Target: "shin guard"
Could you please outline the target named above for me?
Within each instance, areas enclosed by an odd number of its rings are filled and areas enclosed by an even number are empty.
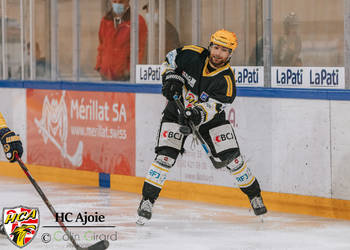
[[[250,200],[255,197],[259,195],[261,191],[260,188],[258,181],[247,166],[247,163],[243,160],[242,156],[238,156],[237,158],[230,163],[227,167],[230,171],[234,177],[235,180],[241,190],[248,196]]]
[[[162,155],[158,155],[155,160],[151,165],[147,173],[145,181],[143,188],[143,196],[145,199],[149,199],[153,202],[157,199],[167,177],[168,173],[170,169],[174,164],[175,160],[167,156]]]
[[[240,188],[246,188],[253,184],[254,180],[255,182],[255,177],[247,166],[246,161],[245,163],[242,157],[243,156],[239,156],[231,162],[227,167],[230,171],[234,177],[235,180]]]

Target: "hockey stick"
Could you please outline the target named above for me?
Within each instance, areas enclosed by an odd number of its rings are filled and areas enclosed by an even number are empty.
[[[194,134],[199,140],[204,150],[208,156],[212,163],[215,168],[218,169],[225,167],[233,160],[233,158],[222,161],[216,161],[213,156],[209,147],[200,134],[198,130],[191,120],[188,121],[188,122],[191,129]],[[180,100],[178,95],[174,95],[174,97],[173,97],[178,108],[179,108],[180,112],[184,112],[185,109],[184,106]]]
[[[18,163],[28,178],[31,182],[50,211],[54,217],[55,219],[56,217],[56,212],[55,210],[40,187],[34,179],[29,172],[29,171],[19,156],[16,153],[15,157]],[[91,246],[83,248],[78,245],[72,235],[64,224],[61,220],[58,220],[58,222],[61,227],[73,245],[77,250],[103,250],[108,248],[109,244],[110,243],[106,240],[102,240],[98,242]]]

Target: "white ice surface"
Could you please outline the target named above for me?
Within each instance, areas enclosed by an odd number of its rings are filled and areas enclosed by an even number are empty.
[[[246,209],[161,198],[157,201],[153,211],[153,218],[146,226],[139,226],[135,225],[137,207],[139,202],[140,196],[136,194],[99,188],[74,185],[40,182],[39,184],[55,208],[59,212],[72,212],[75,216],[80,212],[97,213],[105,215],[106,223],[89,223],[88,225],[116,226],[113,228],[76,228],[70,229],[80,245],[87,246],[97,242],[83,239],[85,233],[89,231],[108,235],[117,232],[118,239],[110,242],[110,249],[124,250],[131,249],[170,250],[218,250],[293,249],[304,250],[335,249],[350,250],[350,221],[346,221],[309,216],[270,212],[264,218],[263,224]],[[43,228],[43,226],[54,226],[58,225],[33,187],[27,179],[20,179],[0,177],[1,198],[0,203],[1,213],[3,207],[12,207],[20,205],[40,208],[40,229],[34,240],[23,249],[74,249],[69,241],[62,240],[62,231],[58,228]],[[19,249],[10,242],[6,236],[0,236],[0,249]],[[46,244],[42,242],[41,237],[44,233],[49,233],[53,236],[55,232],[58,240],[54,240]],[[66,225],[82,225],[78,223],[69,223]]]

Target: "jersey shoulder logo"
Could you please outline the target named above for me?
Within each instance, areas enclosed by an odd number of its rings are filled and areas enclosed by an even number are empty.
[[[189,91],[185,94],[184,99],[185,103],[185,107],[187,107],[191,106],[196,103],[198,102],[198,96],[190,91]]]
[[[209,95],[205,92],[203,91],[200,96],[200,98],[203,102],[207,102],[209,98]]]
[[[166,55],[167,62],[167,66],[172,69],[173,69],[173,70],[177,68],[177,66],[175,60],[177,56],[177,50],[175,49],[171,51]]]

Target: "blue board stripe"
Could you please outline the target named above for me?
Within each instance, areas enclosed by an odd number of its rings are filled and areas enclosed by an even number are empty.
[[[7,88],[47,89],[61,90],[90,91],[115,92],[140,93],[146,93],[157,94],[161,93],[161,84],[143,84],[121,83],[109,83],[87,82],[81,82],[59,81],[20,81],[14,80],[8,81],[0,80],[0,87]]]
[[[106,188],[110,188],[110,174],[106,173],[99,173],[99,186],[102,187]]]
[[[42,89],[67,90],[80,91],[90,91],[113,92],[141,93],[156,94],[161,94],[161,84],[144,84],[122,83],[82,82],[60,81],[24,81],[8,80],[10,81],[0,80],[0,88],[19,88]],[[250,87],[249,87],[237,87],[237,96],[246,97],[273,98],[284,98],[307,99],[330,100],[350,100],[350,89],[341,90],[335,89],[303,89],[281,88]]]

